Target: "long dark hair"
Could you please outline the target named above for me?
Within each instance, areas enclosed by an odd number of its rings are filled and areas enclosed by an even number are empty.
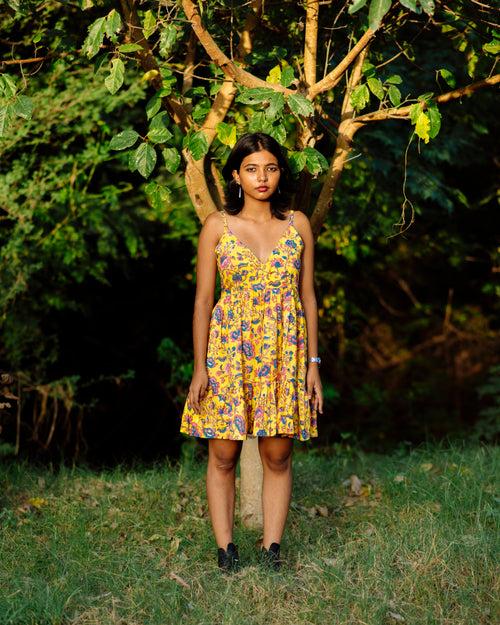
[[[265,133],[257,132],[244,134],[234,146],[222,170],[222,174],[226,184],[226,188],[224,209],[230,214],[236,214],[240,212],[244,203],[244,196],[239,198],[239,186],[232,176],[232,170],[239,171],[243,159],[252,153],[264,150],[268,151],[276,157],[280,168],[280,178],[278,188],[269,199],[271,204],[271,213],[279,219],[285,219],[294,190],[291,170],[285,155],[279,143],[271,136]]]

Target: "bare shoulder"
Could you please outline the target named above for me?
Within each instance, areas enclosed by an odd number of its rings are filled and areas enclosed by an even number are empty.
[[[210,230],[217,230],[223,227],[223,218],[222,211],[214,210],[206,217],[203,226]]]
[[[311,238],[312,232],[309,217],[305,213],[300,210],[293,211],[294,215],[294,223],[299,233],[304,240]]]
[[[310,225],[310,221],[308,217],[303,211],[299,210],[293,210],[294,216],[294,222],[298,225],[303,225],[305,226]]]
[[[199,236],[206,242],[209,247],[215,247],[223,232],[224,228],[223,216],[219,210],[214,210],[206,217],[201,231]]]

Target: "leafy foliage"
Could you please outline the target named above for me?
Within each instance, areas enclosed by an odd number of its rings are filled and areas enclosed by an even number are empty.
[[[6,42],[15,33],[16,46],[2,44],[3,67],[0,76],[0,197],[1,356],[10,370],[25,371],[30,385],[71,378],[76,389],[105,373],[120,376],[140,349],[130,343],[130,327],[114,338],[112,363],[79,363],[81,344],[107,344],[109,330],[99,318],[94,288],[112,301],[118,275],[130,280],[126,290],[133,293],[147,280],[136,268],[161,266],[177,298],[193,286],[194,246],[198,225],[187,196],[184,177],[186,156],[200,162],[208,155],[217,173],[238,137],[248,131],[267,131],[286,149],[293,172],[306,188],[303,210],[309,214],[319,195],[335,150],[345,84],[343,80],[311,102],[303,83],[303,6],[294,2],[268,5],[243,66],[266,83],[254,88],[237,84],[237,94],[211,142],[202,127],[226,78],[221,68],[197,45],[198,65],[191,85],[184,82],[190,29],[180,5],[147,1],[135,4],[144,39],[132,37],[118,5],[110,0],[49,3],[12,0],[1,28]],[[475,410],[469,394],[462,404],[452,397],[457,384],[473,390],[477,382],[471,372],[457,382],[451,360],[472,344],[479,345],[469,371],[481,371],[496,340],[493,320],[498,313],[498,289],[491,277],[499,259],[491,222],[495,189],[488,153],[494,149],[495,118],[489,93],[438,106],[435,96],[492,74],[498,52],[498,35],[470,2],[455,2],[452,11],[437,2],[358,0],[351,3],[332,31],[333,7],[320,7],[318,79],[332,71],[369,27],[378,31],[363,67],[361,81],[349,95],[356,115],[411,107],[410,121],[392,120],[367,127],[357,135],[329,216],[318,239],[317,280],[324,349],[331,350],[325,393],[332,406],[358,419],[359,429],[376,441],[383,422],[398,432],[401,424],[394,415],[409,415],[407,434],[421,432],[421,409],[427,398],[442,397],[425,424],[436,428],[450,401],[461,414]],[[179,379],[168,374],[171,406],[178,408],[189,360],[191,326],[184,313],[172,344],[164,327],[181,304],[158,307],[152,297],[163,285],[151,284],[141,312],[145,336],[153,325],[156,344],[142,362],[146,369],[157,362],[157,344],[177,358],[158,360],[183,372]],[[243,27],[247,7],[224,2],[198,3],[203,23],[221,48],[228,54],[230,36]],[[453,328],[426,358],[409,357],[415,346],[431,339],[442,325],[443,300],[454,289]],[[97,326],[82,335],[73,357],[64,352],[69,339],[62,326],[70,321],[83,326],[88,315]],[[185,107],[193,124],[183,130],[165,101],[168,96]],[[296,138],[304,127],[312,129],[313,141],[300,147]],[[115,315],[127,318],[130,300]],[[420,223],[413,231],[405,229],[416,215]],[[434,377],[433,365],[437,362],[443,375]],[[130,351],[126,367],[121,350]],[[470,325],[473,337],[463,338]]]

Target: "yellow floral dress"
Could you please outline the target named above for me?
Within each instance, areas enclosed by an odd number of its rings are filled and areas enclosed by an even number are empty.
[[[224,231],[215,249],[221,281],[221,294],[211,313],[206,360],[208,383],[207,391],[200,401],[200,411],[194,411],[187,398],[182,412],[180,431],[194,437],[241,440],[257,436],[285,436],[303,441],[318,436],[317,414],[306,394],[307,350],[307,331],[304,311],[299,295],[299,278],[303,240],[293,223],[294,212],[290,211],[287,226],[272,252],[265,261],[261,261],[229,228],[225,211],[221,211],[224,222]]]

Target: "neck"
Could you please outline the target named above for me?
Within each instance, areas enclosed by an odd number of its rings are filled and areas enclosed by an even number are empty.
[[[272,219],[271,204],[269,201],[261,201],[250,198],[246,198],[242,209],[239,214],[244,217],[256,221],[260,221],[264,222]]]

